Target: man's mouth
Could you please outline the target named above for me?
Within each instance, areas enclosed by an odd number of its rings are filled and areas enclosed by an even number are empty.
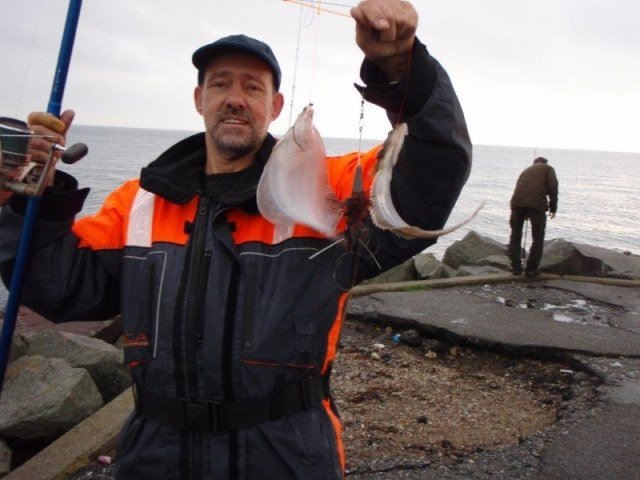
[[[246,125],[249,123],[246,119],[230,118],[222,118],[221,123],[228,125]]]

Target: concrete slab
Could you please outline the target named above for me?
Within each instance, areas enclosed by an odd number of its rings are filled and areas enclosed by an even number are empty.
[[[541,465],[542,477],[549,480],[627,480],[640,478],[640,407],[637,403],[631,404],[611,403],[593,417],[583,422],[565,434],[557,437],[543,452]]]
[[[640,356],[640,334],[613,327],[571,324],[555,321],[552,312],[533,309],[519,309],[506,307],[490,299],[480,298],[462,291],[445,289],[407,292],[393,292],[379,293],[352,299],[348,306],[348,313],[357,317],[392,321],[396,323],[418,326],[425,331],[430,331],[442,336],[467,342],[471,344],[513,353],[565,352],[570,351],[596,355]]]
[[[577,294],[589,299],[603,303],[616,306],[624,309],[624,313],[617,317],[613,326],[636,334],[640,334],[640,288],[632,288],[613,285],[606,285],[584,282],[578,282],[563,280],[554,280],[543,283],[545,287],[557,289]]]
[[[640,309],[640,289],[636,288],[625,288],[613,285],[605,285],[593,283],[562,280],[552,280],[544,282],[544,287],[559,289],[570,292],[576,293],[594,300],[609,304],[636,310]]]

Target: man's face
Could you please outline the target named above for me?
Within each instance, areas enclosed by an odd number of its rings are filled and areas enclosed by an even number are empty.
[[[272,72],[264,62],[257,58],[249,55],[230,53],[215,57],[207,67],[202,84],[195,88],[195,98],[196,109],[204,118],[205,128],[211,144],[218,154],[228,161],[238,160],[255,151],[260,147],[267,133],[270,123],[277,118],[283,107],[283,96],[274,89]]]

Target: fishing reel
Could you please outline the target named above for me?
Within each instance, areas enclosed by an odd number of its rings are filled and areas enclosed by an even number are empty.
[[[29,150],[30,140],[39,136],[30,130],[25,122],[12,118],[0,117],[0,204],[13,193],[31,196],[41,196],[46,186],[46,179],[54,164],[54,159],[57,153],[61,152],[61,160],[67,164],[73,164],[85,156],[88,152],[88,147],[82,143],[77,143],[69,147],[64,147],[57,144],[52,144],[49,158],[43,166],[30,160]]]

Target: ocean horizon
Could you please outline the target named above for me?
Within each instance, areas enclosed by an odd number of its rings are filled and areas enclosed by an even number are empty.
[[[509,201],[519,173],[530,164],[536,156],[544,156],[555,169],[559,182],[558,212],[556,218],[547,222],[546,239],[562,238],[568,241],[593,245],[623,252],[640,253],[640,217],[637,212],[640,196],[637,180],[640,176],[640,153],[627,152],[587,151],[555,148],[473,145],[473,164],[470,176],[448,221],[451,225],[463,220],[484,202],[484,207],[471,223],[448,235],[440,238],[435,245],[426,250],[441,260],[447,247],[472,230],[504,244],[509,241]],[[97,211],[106,195],[124,181],[138,176],[140,169],[177,141],[194,133],[190,131],[74,125],[69,133],[68,144],[83,142],[89,146],[89,156],[74,165],[61,165],[61,169],[75,176],[81,187],[92,188],[81,216]],[[359,139],[345,138],[324,138],[327,155],[334,155],[357,151]],[[8,292],[0,285],[0,311],[4,310]],[[370,149],[382,140],[362,140],[362,150]]]

